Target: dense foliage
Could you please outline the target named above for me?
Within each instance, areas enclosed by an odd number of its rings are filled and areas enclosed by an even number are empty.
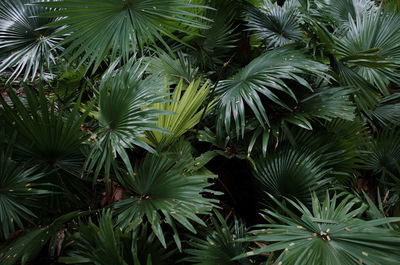
[[[212,265],[235,264],[351,265],[356,264],[400,265],[400,5],[398,1],[342,0],[1,0],[0,8],[0,264],[71,264],[120,265],[197,264]]]

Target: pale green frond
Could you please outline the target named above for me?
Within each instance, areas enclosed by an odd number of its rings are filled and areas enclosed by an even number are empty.
[[[201,84],[201,79],[193,81],[188,85],[181,79],[171,95],[168,99],[168,102],[154,104],[150,107],[172,113],[171,115],[160,116],[155,125],[168,131],[169,133],[158,131],[149,131],[146,133],[147,139],[151,145],[157,147],[170,145],[181,136],[198,124],[201,118],[212,110],[214,103],[210,103],[207,108],[204,105],[206,99],[210,92],[211,84],[207,81],[203,84]]]

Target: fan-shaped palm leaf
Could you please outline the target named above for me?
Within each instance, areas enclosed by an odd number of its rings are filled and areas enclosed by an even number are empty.
[[[187,51],[201,68],[201,69],[215,71],[225,63],[228,62],[238,42],[239,34],[236,30],[237,26],[235,22],[236,18],[240,17],[240,11],[243,7],[243,1],[231,0],[205,0],[203,3],[213,9],[207,9],[204,15],[209,19],[208,28],[200,31],[201,36],[193,39],[190,43],[196,49]]]
[[[300,26],[300,14],[298,11],[299,4],[297,0],[288,0],[281,6],[269,0],[264,0],[263,4],[261,9],[253,7],[248,9],[246,12],[246,19],[248,23],[247,25],[250,30],[254,31],[256,36],[266,43],[267,47],[271,47],[273,48],[278,47],[301,40],[305,37]]]
[[[213,105],[209,106],[207,109],[201,108],[211,89],[211,85],[207,82],[201,85],[201,78],[192,82],[187,87],[184,83],[182,79],[175,88],[173,93],[170,98],[171,102],[159,103],[150,106],[156,109],[162,110],[174,113],[174,115],[160,116],[155,126],[165,129],[169,132],[168,134],[157,131],[146,132],[147,137],[153,146],[169,146],[186,132],[195,126],[206,113],[207,112],[211,111]]]
[[[341,34],[349,28],[349,18],[354,19],[358,16],[362,15],[365,13],[374,12],[378,10],[378,9],[373,1],[365,0],[319,0],[315,1],[317,5],[316,9],[310,12],[314,13],[318,12],[321,19],[326,21],[331,24],[335,24],[335,34]]]
[[[349,95],[353,92],[352,90],[340,87],[323,87],[316,90],[308,96],[301,100],[298,105],[295,112],[291,116],[283,118],[284,120],[304,128],[307,129],[312,129],[311,123],[307,120],[312,119],[321,118],[329,121],[335,118],[339,118],[347,120],[354,120],[355,116],[354,112],[355,108],[353,104],[350,100]]]
[[[369,12],[350,20],[350,26],[348,31],[344,37],[336,38],[335,56],[343,62],[346,62],[350,67],[354,67],[354,71],[380,90],[381,93],[387,96],[389,93],[387,86],[389,82],[400,83],[400,74],[393,70],[400,66],[400,32],[397,27],[400,23],[400,15],[383,12]]]
[[[122,69],[113,70],[117,63],[114,63],[110,69],[104,76],[101,83],[98,102],[99,106],[99,123],[100,127],[97,133],[98,139],[93,148],[89,156],[85,167],[90,170],[95,168],[95,178],[104,167],[106,178],[109,178],[111,165],[115,165],[115,159],[117,156],[121,157],[130,173],[133,173],[126,149],[132,148],[136,146],[142,147],[152,152],[152,150],[143,140],[146,131],[162,130],[155,126],[158,117],[166,113],[149,107],[150,105],[159,102],[164,102],[165,92],[164,94],[165,87],[164,82],[157,76],[150,76],[144,79],[143,76],[146,68],[140,61],[135,63],[132,59]]]
[[[212,218],[213,226],[208,228],[208,231],[205,232],[206,238],[191,237],[188,243],[192,248],[185,251],[189,256],[183,260],[200,265],[213,265],[217,264],[222,265],[251,265],[250,261],[246,258],[238,261],[232,261],[233,258],[247,250],[248,243],[246,242],[235,241],[245,236],[246,228],[242,221],[235,218],[231,225],[228,225],[223,216],[216,211],[216,218]]]
[[[9,154],[2,152],[0,154],[0,210],[1,236],[3,239],[7,239],[9,234],[15,232],[16,225],[20,228],[24,228],[24,221],[32,222],[32,220],[37,216],[30,210],[34,207],[40,207],[37,200],[34,196],[48,194],[50,193],[34,183],[36,181],[44,176],[44,173],[38,173],[37,167],[29,168],[24,168],[10,158]]]
[[[126,232],[115,226],[113,222],[111,212],[107,211],[102,214],[99,219],[99,226],[91,221],[87,224],[81,222],[78,227],[78,233],[73,235],[72,250],[68,251],[68,256],[58,258],[58,262],[69,264],[73,264],[90,263],[98,265],[107,265],[111,264],[120,265],[157,265],[167,265],[169,256],[174,252],[163,248],[159,242],[155,240],[154,234],[149,234],[146,228],[140,231],[133,231]]]
[[[308,152],[304,150],[302,152],[294,150],[286,150],[272,154],[267,154],[267,156],[256,161],[257,168],[253,172],[261,192],[266,192],[270,193],[276,197],[285,197],[296,198],[305,203],[311,203],[311,196],[312,192],[317,192],[319,193],[326,189],[326,184],[330,181],[327,175],[330,170],[324,169],[324,163],[322,163],[317,155]]]
[[[311,89],[311,87],[307,81],[300,76],[303,74],[309,74],[325,78],[327,78],[327,73],[328,67],[315,61],[308,59],[302,52],[286,48],[281,48],[268,52],[253,60],[250,64],[243,68],[236,74],[230,78],[220,82],[217,91],[220,98],[218,106],[219,112],[218,126],[221,130],[224,126],[228,133],[231,127],[231,121],[234,121],[237,135],[244,135],[246,119],[245,106],[249,107],[260,124],[261,127],[266,128],[265,124],[269,124],[269,118],[264,106],[262,96],[266,97],[274,103],[285,108],[290,109],[274,92],[274,90],[284,92],[297,101],[295,93],[287,86],[283,80],[292,80]]]
[[[359,204],[359,200],[351,196],[335,195],[331,197],[327,195],[324,201],[320,202],[316,196],[313,197],[313,206],[311,211],[301,203],[288,200],[289,203],[299,211],[299,216],[277,201],[276,202],[286,215],[279,214],[274,211],[265,211],[267,220],[273,218],[283,224],[276,224],[260,225],[258,229],[252,231],[255,235],[248,238],[248,240],[269,243],[265,246],[249,252],[245,256],[249,256],[273,252],[277,254],[275,264],[321,265],[319,264],[340,265],[369,264],[400,264],[400,255],[398,251],[400,244],[400,232],[381,227],[382,225],[400,221],[400,218],[385,218],[366,221],[356,218],[365,211],[366,207]]]
[[[366,157],[364,162],[365,168],[371,170],[376,174],[382,174],[383,176],[389,173],[396,174],[400,168],[400,134],[398,130],[392,129],[393,130],[387,129],[382,131],[378,134],[376,138],[371,141],[369,148],[370,153]]]
[[[177,56],[171,55],[167,53],[160,53],[159,58],[153,57],[145,58],[149,61],[149,65],[148,69],[151,73],[158,74],[158,73],[166,75],[168,79],[174,82],[179,82],[182,78],[188,83],[195,81],[199,74],[198,71],[198,67],[194,66],[192,58],[187,55],[179,52]]]
[[[350,121],[341,119],[337,119],[325,123],[323,127],[317,126],[313,131],[289,127],[291,129],[284,131],[279,144],[281,149],[289,148],[294,149],[301,153],[313,152],[318,160],[317,164],[322,163],[324,168],[331,168],[329,175],[343,183],[354,184],[354,176],[359,175],[358,169],[363,160],[365,152],[363,148],[369,143],[369,137],[365,124],[359,120]]]
[[[88,212],[74,211],[61,216],[56,219],[50,224],[46,226],[32,229],[32,230],[25,232],[12,242],[9,242],[2,246],[0,250],[0,264],[5,265],[13,265],[15,264],[28,265],[33,263],[35,258],[41,253],[42,248],[44,248],[50,240],[58,237],[60,231],[64,228],[64,224],[70,221],[71,219],[86,215],[88,214]],[[52,247],[50,245],[49,252]]]
[[[218,200],[207,198],[203,195],[205,192],[216,193],[206,188],[212,184],[207,182],[215,176],[205,172],[191,172],[193,164],[186,160],[175,162],[166,158],[153,155],[147,155],[143,161],[135,166],[135,172],[121,177],[119,181],[124,188],[128,190],[130,196],[119,201],[114,204],[117,216],[117,224],[124,228],[129,227],[131,224],[143,222],[145,217],[151,225],[152,229],[164,246],[167,246],[161,225],[163,219],[174,230],[174,239],[179,249],[181,245],[176,226],[176,222],[178,222],[190,231],[196,234],[196,230],[190,222],[194,222],[202,225],[206,224],[196,215],[209,213],[215,205]]]
[[[400,125],[400,103],[399,101],[400,97],[400,93],[397,93],[390,96],[383,98],[378,106],[374,109],[366,113],[367,116],[374,121],[378,122],[383,126],[396,125]]]
[[[59,29],[44,29],[43,27],[49,23],[53,22],[57,19],[51,18],[38,18],[37,16],[43,12],[50,11],[51,9],[38,6],[28,5],[38,1],[28,0],[5,0],[0,2],[0,73],[9,68],[14,70],[9,79],[14,79],[23,74],[24,81],[30,77],[32,80],[37,76],[38,72],[43,75],[45,70],[51,66],[51,64],[55,62],[57,53],[63,49],[58,44],[62,40],[62,36],[54,37],[51,35]],[[47,0],[40,0],[44,2]]]
[[[61,18],[60,20],[49,25],[55,27],[68,26],[58,34],[69,34],[63,43],[68,45],[65,51],[68,54],[73,54],[70,59],[71,61],[80,57],[81,64],[87,60],[89,65],[94,65],[95,69],[110,52],[113,59],[121,55],[126,61],[132,52],[137,52],[147,44],[152,44],[156,41],[160,41],[166,45],[162,38],[166,36],[178,40],[173,33],[174,31],[187,33],[189,28],[204,28],[199,15],[191,11],[203,7],[194,5],[185,0],[128,0],[124,1],[116,0],[64,0],[62,1],[52,1],[43,5],[58,9],[43,16]]]
[[[44,167],[51,168],[60,168],[77,176],[81,175],[81,168],[83,164],[84,157],[80,150],[85,139],[85,134],[80,128],[87,114],[80,115],[79,111],[80,105],[80,98],[76,103],[71,112],[64,114],[64,110],[60,109],[53,103],[49,102],[44,93],[43,88],[39,88],[39,96],[35,95],[33,89],[27,88],[23,91],[26,93],[27,106],[23,102],[11,88],[8,93],[14,106],[12,107],[8,105],[3,97],[0,97],[0,102],[3,108],[0,112],[3,112],[8,125],[16,130],[18,134],[18,141],[15,146],[15,152],[21,160],[25,160],[34,164],[40,164]]]

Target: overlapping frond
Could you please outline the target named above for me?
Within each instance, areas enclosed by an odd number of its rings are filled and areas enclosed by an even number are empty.
[[[51,28],[68,25],[57,34],[69,34],[62,43],[66,46],[65,54],[71,54],[70,61],[78,59],[81,64],[85,62],[96,69],[107,56],[111,55],[112,61],[119,56],[127,60],[131,54],[143,50],[146,45],[159,41],[165,44],[164,36],[179,40],[174,34],[174,31],[188,33],[193,29],[206,27],[202,21],[202,17],[191,10],[205,7],[191,4],[184,0],[129,0],[125,1],[113,0],[65,0],[61,1],[51,1],[41,5],[58,9],[41,16],[61,19],[50,24]]]
[[[32,80],[40,74],[43,78],[46,72],[55,62],[57,56],[64,49],[59,45],[63,37],[62,35],[56,37],[52,35],[59,30],[59,28],[51,29],[43,29],[47,24],[58,20],[55,18],[41,18],[37,17],[43,12],[49,11],[52,9],[39,6],[31,5],[35,1],[31,0],[17,0],[13,1],[0,1],[0,73],[9,70],[13,70],[9,78],[12,80],[22,76],[24,80],[30,79]],[[41,0],[41,2],[46,2],[46,0]]]
[[[246,19],[248,23],[247,25],[249,30],[253,31],[256,36],[265,43],[267,47],[274,48],[302,40],[306,36],[300,26],[300,13],[298,9],[299,5],[300,5],[297,0],[289,0],[284,2],[283,6],[279,6],[277,3],[273,3],[269,0],[264,0],[262,9],[254,7],[246,9]]]
[[[269,119],[264,102],[269,102],[290,110],[286,103],[277,94],[277,92],[282,92],[297,101],[298,100],[294,91],[283,80],[291,80],[312,90],[309,82],[302,77],[303,73],[327,79],[329,75],[327,66],[307,58],[302,52],[288,48],[282,48],[268,52],[255,59],[231,78],[221,81],[217,89],[217,93],[219,96],[219,102],[217,108],[219,109],[218,126],[221,130],[223,128],[229,133],[232,123],[234,123],[237,135],[244,135],[246,119],[246,108],[253,114],[260,124],[260,126],[266,128],[269,124]]]
[[[280,209],[284,211],[285,215],[269,209],[265,212],[267,220],[275,219],[281,223],[261,225],[253,233],[249,240],[267,243],[267,245],[249,252],[245,256],[250,256],[275,252],[277,256],[275,262],[285,264],[318,265],[322,263],[332,265],[353,265],[361,262],[367,264],[399,264],[399,254],[397,250],[400,243],[399,232],[382,227],[382,225],[398,222],[400,218],[384,218],[368,221],[364,221],[356,217],[365,212],[366,206],[360,205],[359,200],[350,195],[346,196],[338,194],[331,197],[328,194],[322,202],[314,195],[313,200],[312,212],[303,203],[288,200],[291,206],[295,207],[299,214],[292,211],[287,207],[276,201]]]
[[[145,67],[141,61],[135,62],[132,60],[121,69],[114,70],[115,64],[104,76],[101,82],[98,98],[99,122],[98,137],[95,142],[86,164],[87,170],[93,170],[96,177],[104,169],[106,178],[110,178],[110,173],[111,167],[116,165],[116,158],[119,157],[123,160],[129,172],[133,173],[131,165],[129,161],[127,150],[137,146],[152,151],[152,148],[144,142],[145,131],[162,130],[156,126],[157,119],[160,115],[164,115],[167,113],[150,107],[152,104],[165,101],[165,89],[163,81],[157,76],[149,76],[144,78]]]
[[[177,228],[178,223],[193,233],[197,232],[192,223],[196,223],[205,226],[204,221],[197,216],[209,213],[216,206],[217,200],[215,199],[206,197],[204,193],[216,193],[207,188],[212,184],[208,181],[216,177],[208,172],[193,172],[193,166],[190,159],[186,159],[176,162],[163,156],[151,155],[147,155],[142,162],[136,164],[134,170],[133,174],[122,175],[119,179],[120,184],[128,191],[129,196],[115,203],[112,207],[116,210],[117,224],[123,228],[128,228],[135,224],[147,221],[162,244],[166,246],[167,242],[161,225],[164,222],[170,226],[174,233],[174,240],[179,248],[181,248],[181,242]]]

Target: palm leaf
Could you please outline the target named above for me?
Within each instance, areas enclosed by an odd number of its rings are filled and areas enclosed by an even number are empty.
[[[213,105],[209,106],[207,109],[201,108],[211,89],[211,85],[207,82],[201,85],[201,79],[197,79],[186,86],[182,79],[174,89],[173,93],[170,97],[171,102],[159,103],[150,106],[156,109],[162,110],[167,112],[174,113],[174,115],[161,116],[155,125],[168,131],[168,134],[158,131],[150,131],[146,133],[148,139],[153,146],[169,146],[186,132],[194,127],[199,122],[201,118],[212,110]]]
[[[41,251],[48,243],[51,239],[55,239],[63,228],[66,223],[75,218],[89,214],[87,212],[75,211],[63,215],[57,218],[50,224],[46,226],[42,227],[35,228],[31,230],[25,232],[12,242],[7,242],[0,250],[0,264],[5,265],[12,265],[16,264],[27,265],[32,264],[37,256],[41,253]]]
[[[272,154],[267,154],[266,158],[261,158],[256,161],[257,168],[253,170],[253,174],[258,184],[259,190],[264,193],[267,192],[278,198],[285,197],[296,198],[304,203],[311,204],[311,196],[312,192],[316,192],[320,194],[328,187],[326,185],[330,180],[328,176],[329,171],[324,167],[324,163],[320,161],[318,155],[303,150],[303,152],[294,150],[285,150]]]
[[[356,217],[365,212],[366,206],[359,206],[359,201],[350,195],[346,197],[336,194],[332,197],[327,195],[324,201],[319,201],[317,196],[313,196],[313,206],[311,212],[303,203],[287,200],[290,204],[298,210],[299,214],[294,213],[285,206],[277,202],[280,209],[284,211],[287,216],[280,214],[275,211],[266,211],[265,214],[277,220],[283,224],[274,224],[260,225],[258,229],[252,231],[255,235],[248,238],[249,241],[266,242],[267,246],[251,251],[241,257],[274,252],[278,255],[275,264],[288,264],[311,265],[328,264],[333,265],[376,264],[399,264],[400,256],[398,250],[400,243],[400,233],[396,231],[381,227],[382,225],[397,222],[400,218],[386,218],[364,221]]]
[[[162,244],[166,247],[166,242],[161,223],[165,221],[173,230],[174,234],[174,240],[179,248],[181,248],[181,243],[176,226],[176,222],[180,224],[191,232],[196,233],[195,229],[192,222],[204,225],[206,224],[196,215],[209,213],[216,204],[217,200],[204,197],[204,192],[215,193],[207,188],[212,184],[207,182],[216,176],[203,172],[190,172],[191,163],[186,158],[183,161],[175,162],[162,156],[147,155],[141,163],[136,164],[133,174],[128,174],[120,177],[119,181],[124,188],[128,190],[130,197],[125,198],[115,203],[113,207],[116,211],[117,220],[117,224],[123,228],[129,228],[132,224],[143,222],[145,218]]]
[[[137,229],[134,231],[123,231],[114,224],[111,211],[103,211],[96,225],[91,219],[88,223],[80,222],[77,228],[78,232],[72,236],[71,249],[67,252],[67,256],[60,257],[57,262],[68,264],[73,264],[90,263],[98,265],[107,265],[111,264],[122,265],[132,264],[136,265],[161,264],[167,265],[168,259],[173,252],[162,247],[160,243],[154,240],[155,238],[154,234],[149,234],[145,225],[143,230]]]
[[[58,9],[56,11],[50,12],[43,17],[60,18],[60,20],[49,25],[53,27],[67,26],[57,34],[69,34],[62,45],[68,44],[64,54],[72,54],[70,62],[79,58],[80,63],[87,61],[89,66],[94,65],[95,70],[109,53],[112,61],[120,56],[127,60],[130,54],[142,50],[147,45],[159,41],[166,45],[163,39],[164,36],[179,40],[174,34],[174,31],[188,33],[190,28],[204,28],[201,17],[191,10],[205,7],[191,4],[184,0],[142,0],[138,1],[132,0],[123,1],[115,0],[65,0],[61,1],[51,1],[42,5]]]
[[[376,7],[374,1],[364,0],[319,0],[315,1],[317,5],[316,10],[312,10],[312,12],[319,13],[321,20],[325,20],[330,24],[335,24],[335,34],[343,34],[349,27],[349,18],[354,19],[358,16],[368,13],[377,11],[378,7]]]
[[[206,10],[204,16],[211,20],[207,24],[209,28],[200,30],[200,36],[190,41],[190,44],[195,48],[188,51],[188,52],[200,68],[204,71],[212,71],[217,72],[220,67],[229,61],[231,56],[235,52],[234,48],[238,45],[239,36],[239,32],[236,30],[238,26],[234,20],[241,16],[240,11],[244,6],[243,1],[231,0],[205,0],[203,3],[212,8]]]
[[[189,255],[183,260],[200,265],[213,265],[217,264],[222,265],[236,265],[240,264],[245,265],[251,265],[250,261],[246,258],[238,261],[233,261],[232,259],[247,249],[249,243],[236,241],[236,239],[239,239],[245,236],[246,228],[243,222],[235,217],[233,221],[229,225],[222,215],[216,211],[216,218],[212,218],[212,226],[207,229],[202,238],[196,237],[191,237],[188,243],[191,248],[184,251]]]
[[[268,114],[264,106],[262,96],[268,99],[279,106],[290,109],[283,100],[278,97],[275,91],[280,91],[286,93],[295,100],[297,100],[296,96],[292,90],[283,80],[292,80],[312,90],[310,84],[300,76],[303,74],[309,74],[325,78],[327,78],[327,66],[312,60],[306,58],[304,54],[298,51],[288,48],[274,50],[266,53],[255,59],[248,65],[240,70],[237,74],[226,80],[220,82],[216,91],[219,97],[218,112],[219,112],[218,125],[220,131],[223,127],[229,133],[232,120],[234,121],[237,135],[243,137],[245,129],[246,115],[246,106],[251,110],[258,121],[261,127],[266,128],[265,124],[270,125],[269,121]]]
[[[378,88],[381,93],[386,96],[390,94],[386,86],[391,82],[400,84],[400,75],[392,69],[398,68],[400,64],[400,33],[397,28],[400,22],[400,16],[394,14],[383,12],[369,12],[350,20],[350,26],[345,36],[336,39],[335,55],[343,62],[346,62],[357,73],[373,85]]]
[[[86,137],[85,133],[81,130],[81,126],[86,117],[86,113],[82,115],[79,113],[80,103],[80,98],[76,103],[71,111],[59,109],[58,110],[56,104],[47,99],[43,88],[39,88],[39,96],[35,95],[35,90],[25,87],[26,98],[27,104],[25,105],[21,99],[16,94],[13,89],[9,89],[8,93],[14,106],[8,105],[3,97],[0,97],[0,102],[3,108],[0,112],[3,112],[7,125],[16,130],[18,134],[18,141],[15,146],[15,153],[20,159],[33,164],[40,164],[43,168],[58,169],[62,169],[74,175],[80,176],[83,163],[84,157],[80,149]]]
[[[10,154],[2,152],[0,154],[0,220],[2,231],[1,237],[6,240],[11,232],[12,233],[16,231],[16,226],[23,229],[25,220],[32,223],[32,220],[38,217],[32,212],[32,208],[41,208],[36,196],[49,194],[50,192],[44,189],[39,184],[35,183],[37,180],[43,178],[46,174],[38,172],[38,167],[28,168],[24,168],[10,158]]]
[[[132,60],[122,68],[115,70],[117,63],[114,63],[107,73],[104,76],[101,82],[98,101],[99,115],[99,128],[97,132],[98,139],[95,142],[86,162],[86,169],[89,170],[95,169],[94,176],[97,177],[102,169],[104,169],[106,178],[109,178],[111,165],[115,166],[117,155],[122,159],[130,173],[133,173],[131,165],[128,158],[127,150],[136,146],[142,147],[152,152],[152,149],[143,140],[146,131],[162,130],[156,126],[157,118],[167,113],[148,107],[152,104],[165,101],[164,84],[162,80],[157,76],[150,76],[144,79],[143,77],[146,67],[139,61],[136,63]]]
[[[300,12],[298,11],[299,3],[295,0],[285,1],[284,5],[280,7],[277,3],[273,3],[269,0],[264,0],[261,9],[253,7],[246,10],[246,14],[247,26],[249,30],[254,31],[254,35],[259,39],[266,43],[267,47],[274,48],[302,40],[305,36],[300,26]]]
[[[372,140],[368,147],[369,153],[364,161],[364,168],[374,171],[372,172],[384,176],[388,174],[397,174],[400,167],[400,133],[395,129],[387,129],[379,132],[375,139]]]
[[[23,80],[31,79],[32,80],[40,73],[43,78],[45,70],[49,69],[52,64],[55,63],[56,57],[62,48],[59,44],[62,39],[62,35],[55,37],[51,35],[58,31],[58,27],[52,30],[42,28],[49,23],[53,22],[57,19],[51,18],[38,18],[37,16],[43,12],[49,11],[52,9],[31,5],[30,4],[36,1],[30,0],[5,0],[0,2],[0,73],[8,69],[14,69],[9,79],[15,79],[23,74]],[[43,3],[47,0],[41,0]]]
[[[386,127],[392,125],[400,125],[400,104],[399,100],[400,96],[400,93],[397,93],[390,96],[383,98],[379,104],[376,108],[368,112],[366,112],[367,117],[368,117],[373,121],[377,122],[381,125]]]
[[[114,229],[114,225],[112,221],[112,216],[110,210],[102,215],[99,222],[99,227],[90,221],[88,224],[81,223],[79,227],[79,235],[76,236],[76,245],[75,243],[76,250],[70,254],[71,257],[59,258],[60,262],[69,264],[73,263],[75,264],[91,262],[95,264],[109,264],[124,265],[128,264],[124,260],[121,252],[122,246],[121,238],[122,234],[120,230]]]
[[[195,81],[199,74],[198,72],[199,68],[195,66],[191,57],[181,52],[176,56],[165,53],[161,53],[158,58],[156,57],[151,57],[147,58],[149,62],[148,72],[149,71],[154,74],[162,74],[167,76],[167,79],[177,83],[182,79],[183,79],[188,83]]]
[[[322,87],[315,90],[314,92],[307,95],[301,100],[296,108],[296,111],[291,116],[283,118],[284,120],[306,129],[312,129],[311,123],[307,120],[320,118],[329,121],[336,118],[353,121],[355,117],[355,108],[349,97],[353,91],[352,90],[340,87]]]

